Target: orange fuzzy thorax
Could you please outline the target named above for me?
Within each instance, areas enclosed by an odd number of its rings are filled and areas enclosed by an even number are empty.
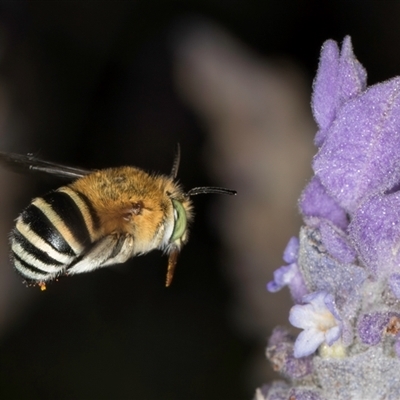
[[[171,198],[181,201],[187,211],[190,220],[191,201],[185,197],[180,187],[169,177],[161,175],[151,175],[140,169],[132,167],[120,167],[101,170],[79,179],[70,185],[71,188],[85,195],[90,201],[100,220],[100,230],[94,234],[99,237],[113,233],[129,233],[137,240],[151,242],[155,233],[160,226],[173,219],[173,209]]]

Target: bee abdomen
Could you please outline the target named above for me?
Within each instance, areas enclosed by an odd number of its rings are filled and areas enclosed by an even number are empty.
[[[14,229],[11,234],[11,247],[14,264],[18,272],[28,281],[36,281],[45,282],[63,274],[68,266],[72,263],[90,246],[99,227],[99,221],[97,215],[87,198],[80,193],[68,187],[62,187],[57,191],[49,193],[43,197],[34,199],[18,218]]]

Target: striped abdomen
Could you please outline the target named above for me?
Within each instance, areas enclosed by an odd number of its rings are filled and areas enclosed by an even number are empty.
[[[10,237],[12,258],[16,269],[27,281],[36,281],[43,282],[51,280],[65,273],[70,266],[78,261],[80,257],[93,242],[99,227],[99,220],[97,215],[86,196],[66,186],[39,198],[34,199],[18,218]]]

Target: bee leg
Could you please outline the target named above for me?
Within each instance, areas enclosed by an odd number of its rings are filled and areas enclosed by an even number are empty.
[[[91,248],[81,257],[67,268],[67,274],[75,274],[92,271],[93,270],[101,267],[124,262],[132,256],[133,250],[133,238],[129,235],[120,235],[115,234],[106,236],[93,244]]]
[[[115,247],[113,254],[108,260],[101,265],[102,267],[111,265],[123,263],[133,256],[133,249],[134,241],[132,235],[125,235],[120,238],[119,246]]]

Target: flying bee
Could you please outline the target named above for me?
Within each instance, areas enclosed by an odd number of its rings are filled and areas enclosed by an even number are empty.
[[[64,275],[70,275],[89,272],[102,267],[123,263],[132,257],[158,249],[162,250],[169,255],[166,286],[171,284],[178,255],[182,247],[188,241],[188,226],[193,220],[191,196],[209,193],[235,195],[235,191],[217,187],[197,187],[185,192],[176,180],[180,159],[179,145],[170,176],[150,174],[141,169],[129,166],[96,170],[88,170],[71,167],[41,160],[31,155],[22,155],[0,152],[0,162],[10,167],[47,173],[72,180],[72,182],[33,200],[23,211],[16,220],[15,226],[10,235],[11,255],[14,266],[28,284],[37,284],[45,291],[46,283]]]

